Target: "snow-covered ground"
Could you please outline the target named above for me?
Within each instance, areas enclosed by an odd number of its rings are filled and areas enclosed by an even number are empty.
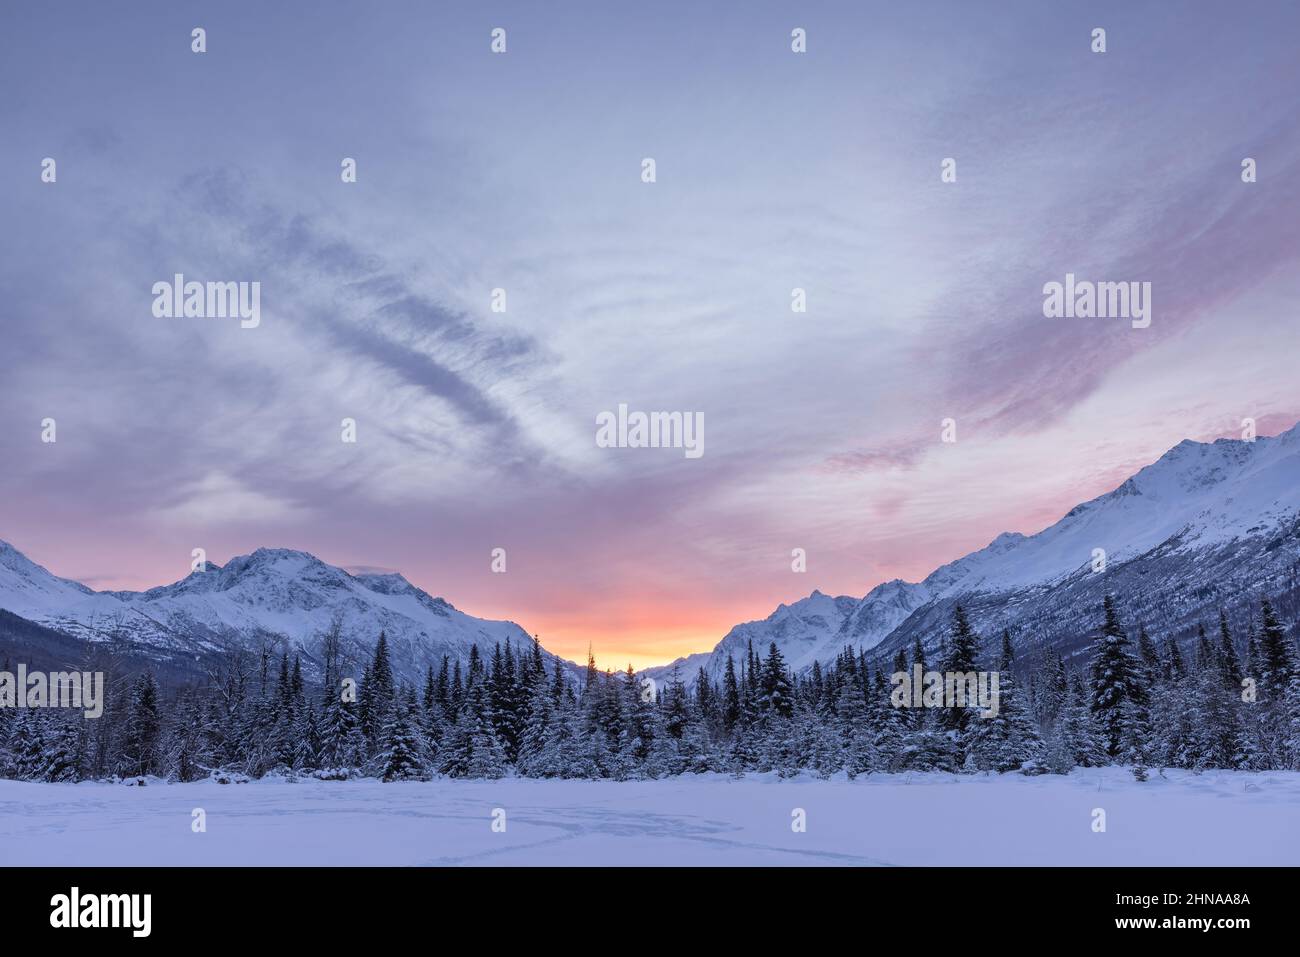
[[[854,781],[705,776],[648,782],[502,780],[404,783],[263,780],[244,784],[66,785],[0,781],[0,863],[7,865],[674,865],[1294,865],[1300,858],[1300,773],[1168,772],[1141,785],[1120,769],[1078,770],[1068,777],[880,775]],[[193,809],[206,812],[206,834],[192,831]],[[806,812],[806,833],[792,830],[794,809]],[[1094,808],[1105,810],[1106,831],[1094,832]],[[496,808],[505,810],[505,832],[491,828]]]

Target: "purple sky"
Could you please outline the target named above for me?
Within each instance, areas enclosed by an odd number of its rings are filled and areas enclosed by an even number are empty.
[[[5,243],[0,263],[0,536],[59,574],[102,587],[142,588],[183,577],[195,546],[219,562],[262,545],[304,548],[337,565],[390,567],[474,615],[514,618],[559,653],[643,665],[711,647],[729,627],[813,591],[859,595],[888,577],[916,578],[1010,530],[1035,532],[1184,439],[1236,435],[1248,415],[1269,435],[1299,418],[1300,238],[1300,6],[1281,3],[1107,3],[916,3],[904,11],[852,4],[744,4],[744,15],[702,5],[494,4],[489,12],[389,1],[380,5],[231,3],[203,12],[169,3],[9,10],[0,40],[0,219]],[[153,317],[151,285],[179,271],[191,279],[260,281],[262,323]],[[1042,286],[1065,277],[1153,283],[1153,322],[1043,318]],[[618,407],[703,412],[705,451],[597,448],[594,417]],[[507,28],[508,54],[489,52],[489,30]],[[208,29],[208,53],[190,53],[192,27]],[[790,53],[791,28],[808,30],[808,53]],[[340,182],[342,157],[357,158],[358,183]],[[358,420],[358,443],[340,442],[341,418]],[[490,572],[491,548],[507,549],[507,574]],[[791,288],[807,289],[808,313],[791,313]],[[58,420],[58,442],[40,442],[42,418]],[[641,158],[656,159],[658,182],[640,182]],[[1092,28],[1107,29],[1107,53],[1090,52]],[[57,183],[40,182],[42,158],[57,159]],[[957,183],[940,182],[942,158],[957,159]],[[957,443],[939,442],[944,417],[957,420]],[[807,573],[791,572],[791,549],[807,549]],[[489,310],[492,288],[507,290],[507,313]],[[1257,159],[1258,183],[1240,181],[1245,156]]]

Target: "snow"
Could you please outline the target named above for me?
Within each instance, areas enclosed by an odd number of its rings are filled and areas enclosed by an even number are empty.
[[[989,546],[935,571],[923,582],[937,596],[977,591],[1000,592],[1058,581],[1090,565],[1093,548],[1105,548],[1109,562],[1135,557],[1179,535],[1183,549],[1221,544],[1263,529],[1275,528],[1300,512],[1300,428],[1299,424],[1280,436],[1247,441],[1219,439],[1212,443],[1184,441],[1109,493],[1075,507],[1058,522],[1033,536],[1012,538],[1003,534]]]
[[[940,567],[919,583],[890,580],[875,587],[863,598],[830,598],[818,592],[777,610],[765,620],[745,623],[732,629],[708,656],[693,655],[677,662],[687,683],[701,667],[716,679],[722,675],[729,654],[740,664],[749,640],[761,655],[773,640],[796,673],[819,661],[825,665],[844,649],[869,650],[882,642],[915,612],[932,602],[978,593],[1008,596],[1061,583],[1092,568],[1093,550],[1101,547],[1112,565],[1131,559],[1169,541],[1176,551],[1192,553],[1244,538],[1270,536],[1300,515],[1300,423],[1288,432],[1252,441],[1220,439],[1210,443],[1183,441],[1110,492],[1075,507],[1055,524],[1031,536],[1005,531],[986,547]],[[656,679],[667,675],[672,665],[646,672]]]
[[[1156,772],[1141,785],[1123,768],[1078,769],[1068,776],[873,775],[853,781],[705,775],[646,782],[506,780],[410,783],[289,781],[270,778],[243,784],[45,784],[0,780],[0,863],[19,866],[188,865],[1054,865],[1291,866],[1300,854],[1300,774],[1292,772]],[[206,811],[206,834],[191,831],[193,808]],[[806,811],[806,834],[790,828],[794,808]],[[496,807],[506,811],[506,832],[490,828]],[[1092,831],[1095,807],[1106,811],[1106,832]]]
[[[223,639],[240,638],[256,649],[259,636],[278,634],[309,653],[304,664],[311,670],[313,650],[336,614],[342,614],[345,634],[363,638],[371,647],[381,631],[387,632],[397,673],[408,681],[419,680],[428,665],[438,666],[443,653],[466,664],[473,643],[488,654],[495,644],[511,641],[518,650],[531,646],[531,637],[516,623],[475,618],[409,584],[401,575],[352,575],[303,551],[263,548],[169,584],[142,591],[95,592],[81,584],[56,576],[0,541],[0,608],[83,639],[96,640],[119,628],[127,637],[161,648],[189,647],[193,641],[219,648]]]

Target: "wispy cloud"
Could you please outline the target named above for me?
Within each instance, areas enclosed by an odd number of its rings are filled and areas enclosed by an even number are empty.
[[[259,8],[256,31],[234,31],[235,12],[212,10],[207,60],[174,48],[175,17],[165,4],[111,14],[33,8],[14,18],[0,80],[44,82],[0,106],[12,176],[0,195],[6,242],[0,262],[0,421],[0,534],[81,568],[122,564],[122,576],[176,578],[196,537],[213,555],[284,543],[339,561],[383,563],[471,611],[516,619],[577,655],[589,640],[651,647],[657,620],[670,650],[812,590],[860,594],[881,578],[921,574],[1008,529],[1028,531],[1184,437],[1217,434],[1249,414],[1264,434],[1300,409],[1295,374],[1300,144],[1293,37],[1300,13],[1281,5],[1228,22],[1209,5],[1183,4],[1176,22],[1147,7],[1107,7],[1113,52],[1090,55],[1078,16],[1038,3],[903,5],[883,13],[845,2],[807,11],[810,53],[787,53],[788,12],[757,7],[742,25],[681,3],[646,16],[603,5],[511,10],[512,53],[492,58],[472,10],[441,11],[442,56],[428,60],[425,4],[394,2],[373,10],[331,5],[336,28],[305,40],[291,11]],[[704,413],[707,453],[701,460],[594,446],[594,415],[619,404]],[[1067,273],[1152,282],[1153,325],[1044,319],[1041,286]],[[179,272],[193,279],[261,281],[263,322],[255,331],[214,320],[152,318],[150,286]],[[59,184],[40,184],[32,163],[57,152]],[[1260,182],[1243,185],[1237,167],[1246,154],[1259,159]],[[490,574],[487,553],[506,546],[510,573]],[[339,182],[341,157],[358,158],[358,183]],[[58,419],[58,444],[39,443],[42,418]],[[642,157],[658,159],[658,183],[639,182]],[[791,548],[808,549],[808,574],[790,572]],[[941,158],[957,158],[958,182],[939,182]],[[958,443],[940,443],[941,420],[956,419]],[[1213,68],[1192,53],[1219,36]],[[357,443],[340,441],[342,419],[357,421]],[[791,312],[793,288],[807,291],[808,312]],[[498,286],[510,297],[504,314],[487,305]]]

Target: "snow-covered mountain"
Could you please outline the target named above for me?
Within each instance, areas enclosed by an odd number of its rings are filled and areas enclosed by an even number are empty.
[[[791,605],[782,605],[765,620],[738,625],[707,655],[694,655],[675,664],[686,681],[702,666],[713,676],[721,674],[729,654],[739,663],[749,640],[762,652],[774,641],[796,671],[829,660],[846,647],[887,654],[918,639],[932,647],[948,627],[952,605],[960,600],[986,636],[1006,626],[1019,634],[1022,647],[1054,647],[1069,652],[1085,642],[1106,591],[1114,593],[1130,619],[1171,629],[1177,637],[1200,620],[1214,624],[1219,606],[1233,615],[1260,597],[1300,592],[1300,427],[1274,437],[1201,443],[1186,440],[1108,493],[1077,506],[1052,526],[1032,536],[1004,532],[986,547],[940,567],[918,584],[895,580],[878,585],[863,598],[829,597],[817,591]],[[1093,572],[1094,549],[1105,550],[1105,571]],[[669,673],[672,665],[649,672],[656,677]]]
[[[321,638],[337,615],[342,625],[345,653],[358,665],[370,654],[381,630],[388,636],[396,672],[413,681],[430,665],[437,667],[445,654],[466,664],[473,643],[488,655],[495,644],[509,641],[518,649],[531,645],[531,637],[514,622],[477,619],[415,587],[399,574],[351,574],[302,551],[263,548],[219,566],[214,564],[175,583],[141,592],[92,590],[83,584],[57,577],[0,540],[0,608],[78,638],[100,641],[115,635],[171,656],[209,654],[233,646],[258,649],[264,644],[301,650],[309,667],[319,658]]]
[[[797,671],[831,659],[846,647],[886,655],[917,640],[933,647],[947,630],[953,604],[959,599],[986,637],[1007,626],[1017,633],[1020,648],[1079,648],[1096,625],[1103,593],[1115,593],[1126,618],[1183,637],[1199,620],[1212,625],[1221,606],[1233,616],[1262,596],[1300,598],[1300,425],[1279,436],[1255,440],[1185,441],[1105,495],[1077,506],[1051,527],[1031,536],[1005,532],[989,545],[937,569],[921,582],[888,581],[861,598],[813,594],[730,631],[714,649],[675,663],[686,681],[700,668],[720,676],[729,655],[740,661],[750,640],[761,652],[774,640]],[[526,646],[532,639],[514,622],[477,619],[413,586],[400,575],[351,574],[298,550],[264,549],[145,592],[99,591],[54,575],[0,541],[0,609],[76,637],[97,641],[116,635],[163,655],[200,656],[234,645],[256,649],[266,644],[301,649],[309,668],[319,658],[320,640],[337,614],[343,623],[345,654],[363,663],[381,629],[388,634],[398,672],[411,681],[445,654],[464,663],[474,642],[487,652],[498,642]],[[1095,548],[1106,551],[1105,572],[1092,571]],[[652,677],[665,677],[671,665],[646,671]]]

